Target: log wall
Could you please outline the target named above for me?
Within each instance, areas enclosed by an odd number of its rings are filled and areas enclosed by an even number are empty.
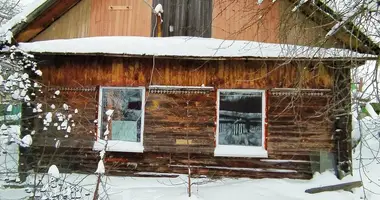
[[[35,136],[33,148],[23,153],[22,163],[24,167],[43,170],[53,162],[63,170],[88,171],[94,170],[98,161],[97,153],[91,150],[96,134],[96,125],[92,122],[97,118],[98,86],[137,86],[162,85],[190,86],[211,85],[215,90],[204,93],[156,93],[147,91],[146,98],[144,136],[144,153],[108,153],[106,164],[111,174],[132,174],[143,171],[186,173],[186,164],[192,164],[193,174],[215,176],[243,176],[255,178],[273,177],[310,178],[312,173],[310,167],[310,155],[318,151],[336,152],[332,132],[334,123],[329,109],[333,99],[332,92],[334,71],[329,67],[336,67],[335,63],[291,62],[286,64],[278,61],[207,61],[164,59],[156,59],[153,67],[151,58],[128,58],[65,56],[43,57],[41,67],[44,75],[42,81],[51,92],[61,90],[60,97],[52,100],[47,100],[47,106],[53,103],[58,106],[68,103],[71,109],[78,108],[80,114],[73,117],[76,123],[67,139],[51,130],[48,135],[43,133],[42,126]],[[266,133],[266,147],[269,155],[268,159],[214,157],[216,108],[216,91],[220,88],[267,89],[267,111],[268,125]],[[53,148],[57,138],[61,138],[60,149]],[[290,90],[285,88],[303,88],[303,90]],[[49,96],[49,91],[45,91],[44,100]],[[191,141],[190,145],[183,141]],[[29,124],[23,124],[24,129]]]

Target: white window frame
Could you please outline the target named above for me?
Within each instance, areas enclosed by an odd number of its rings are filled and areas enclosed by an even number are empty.
[[[108,143],[106,151],[121,152],[126,152],[141,153],[144,151],[143,140],[145,112],[145,94],[146,90],[145,87],[112,87],[106,86],[108,87],[100,87],[99,90],[98,118],[97,137],[93,147],[93,150],[100,151],[104,149],[106,142],[105,140],[101,139],[101,132],[102,114],[106,114],[102,112],[102,107],[103,89],[140,89],[142,93],[142,105],[141,110],[142,108],[141,121],[141,125],[140,142],[133,142],[117,140],[108,140]]]
[[[216,139],[216,145],[214,153],[214,156],[223,157],[246,157],[267,158],[269,154],[265,148],[265,136],[266,136],[265,132],[266,106],[266,91],[257,89],[218,89],[217,94],[217,104]],[[220,97],[220,92],[262,92],[262,146],[252,146],[232,145],[219,145],[219,129]]]

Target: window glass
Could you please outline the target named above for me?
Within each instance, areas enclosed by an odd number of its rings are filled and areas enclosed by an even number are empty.
[[[110,132],[109,139],[113,140],[117,140],[133,142],[141,142],[142,119],[143,109],[142,111],[143,95],[143,89],[135,88],[102,88],[102,101],[101,99],[102,107],[102,122],[101,126],[102,134],[105,132],[107,123],[107,117],[105,114],[106,111],[110,109],[114,110],[112,117],[110,121]]]
[[[263,140],[263,129],[262,131],[263,123],[263,91],[219,91],[219,125],[218,123],[219,136],[218,140],[220,145],[230,145],[253,146],[263,146],[262,142]]]

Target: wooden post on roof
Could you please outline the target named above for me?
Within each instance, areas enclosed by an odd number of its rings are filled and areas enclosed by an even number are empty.
[[[157,32],[157,37],[162,37],[162,22],[161,13],[157,13],[156,16]]]
[[[163,23],[162,16],[163,11],[164,13],[162,5],[160,3],[156,5],[154,9],[154,13],[156,14],[156,19],[157,37],[162,37],[162,21]]]

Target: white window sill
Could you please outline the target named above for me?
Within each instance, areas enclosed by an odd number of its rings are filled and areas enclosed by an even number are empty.
[[[139,153],[143,153],[144,149],[144,148],[141,142],[134,142],[122,141],[114,140],[110,140],[108,141],[107,150],[105,151],[120,152],[126,152]],[[99,141],[95,141],[93,146],[93,150],[98,151],[100,151],[104,149],[106,142],[105,140],[97,140]]]
[[[260,158],[268,158],[268,152],[262,147],[239,146],[235,145],[219,145],[215,148],[214,155],[214,156],[221,157],[241,157]]]

